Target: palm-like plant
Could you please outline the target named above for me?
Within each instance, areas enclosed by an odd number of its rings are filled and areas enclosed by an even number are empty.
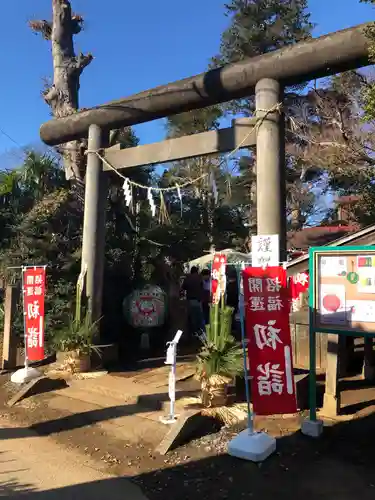
[[[84,318],[82,320],[82,310],[84,309],[81,302],[82,296],[82,281],[80,276],[77,281],[76,294],[76,305],[75,314],[70,316],[70,320],[66,326],[55,332],[50,343],[51,347],[57,352],[67,353],[64,360],[64,367],[69,369],[71,372],[80,371],[88,371],[91,366],[91,361],[90,357],[93,351],[100,355],[100,349],[94,344],[94,340],[97,335],[101,318],[97,321],[93,321],[90,309],[85,310]]]
[[[50,343],[51,347],[57,352],[64,353],[63,369],[66,369],[73,373],[77,371],[82,372],[90,370],[91,364],[91,355],[94,351],[100,356],[100,351],[93,343],[93,339],[98,330],[98,325],[99,321],[95,322],[91,322],[91,314],[87,313],[82,321],[77,317],[72,317],[67,325],[59,331],[55,332]]]
[[[241,374],[243,369],[243,355],[241,346],[232,336],[231,331],[233,308],[221,304],[211,306],[210,315],[210,322],[206,329],[206,339],[204,340],[202,348],[197,357],[197,376],[201,382],[202,392],[202,402],[206,407],[226,405],[227,400],[227,388],[232,378]]]
[[[2,209],[12,208],[15,214],[20,207],[22,191],[21,182],[20,184],[21,177],[20,172],[17,170],[8,171],[6,170],[4,171],[0,171],[0,204]]]
[[[34,151],[27,151],[25,159],[22,168],[22,178],[26,191],[28,191],[33,199],[39,201],[47,194],[53,190],[62,187],[66,184],[65,178],[63,170],[58,163],[55,158],[48,154],[41,154]]]
[[[78,356],[83,355],[88,355],[97,348],[93,343],[93,338],[98,329],[98,322],[91,322],[91,315],[87,313],[82,321],[72,316],[67,326],[55,333],[52,341],[52,345],[58,352],[70,352],[75,351]]]

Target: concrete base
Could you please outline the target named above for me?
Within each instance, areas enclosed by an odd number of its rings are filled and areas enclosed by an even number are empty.
[[[11,375],[11,382],[18,384],[23,384],[29,382],[34,379],[36,379],[42,376],[42,373],[38,370],[35,368],[30,367],[26,368],[23,368],[18,370]]]
[[[179,418],[175,421],[173,425],[170,425],[167,433],[159,444],[155,449],[156,452],[164,455],[172,449],[184,443],[193,436],[196,435],[202,425],[204,424],[205,418],[201,416],[201,409],[196,409],[194,410],[187,410],[182,412]]]
[[[337,416],[340,412],[341,400],[339,392],[336,397],[332,394],[326,393],[324,395],[323,402],[323,406],[322,411],[324,415],[331,416]]]
[[[24,384],[20,388],[12,397],[6,404],[11,407],[19,402],[24,399],[35,395],[53,391],[58,391],[62,389],[66,390],[68,386],[65,380],[60,378],[49,378],[42,375],[41,377],[35,378]]]
[[[177,420],[179,416],[180,415],[175,415],[174,417],[170,416],[160,417],[160,422],[164,424],[169,425],[174,424]]]
[[[301,431],[304,435],[317,438],[318,437],[323,433],[323,421],[319,420],[314,421],[307,419],[302,424]]]
[[[247,428],[228,443],[228,454],[234,457],[255,462],[262,462],[272,454],[276,449],[276,439],[264,432],[254,433],[250,433]]]

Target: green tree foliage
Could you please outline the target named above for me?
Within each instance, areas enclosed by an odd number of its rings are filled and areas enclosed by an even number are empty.
[[[215,67],[264,54],[294,44],[311,37],[313,25],[310,21],[310,14],[307,9],[307,0],[233,0],[225,6],[227,15],[229,19],[229,26],[222,34],[219,54],[212,59],[212,66]],[[303,214],[294,219],[294,224],[299,229],[305,220],[310,216],[314,206],[314,196],[307,186],[307,179],[304,178],[301,163],[287,151],[286,174],[288,207],[288,220],[292,221],[292,214]],[[234,183],[233,189],[236,194],[237,202],[241,204],[249,219],[250,233],[256,232],[256,190],[255,159],[256,151],[248,157],[242,157],[237,166],[237,176]],[[284,110],[287,117],[291,115],[300,113],[305,97],[301,92],[304,86],[300,86],[286,90],[284,100]],[[225,106],[226,111],[251,116],[255,111],[255,97],[251,97],[234,101]],[[293,140],[289,133],[288,138],[289,142]]]
[[[73,278],[69,279],[72,274],[72,263],[78,265],[79,255],[74,255],[81,241],[80,233],[81,229],[80,219],[77,215],[77,205],[71,195],[65,179],[64,171],[51,155],[28,151],[25,156],[24,165],[9,172],[5,171],[0,172],[1,209],[0,214],[1,226],[0,263],[2,275],[8,280],[20,280],[20,270],[9,270],[9,267],[35,264],[48,265],[49,286],[47,299],[50,305],[46,326],[47,330],[51,323],[62,321],[61,314],[70,307],[73,284]]]
[[[375,119],[375,83],[371,83],[373,84],[368,85],[364,91],[365,104],[366,118],[371,121]],[[369,54],[371,62],[375,64],[375,23],[372,23],[366,30],[366,34],[369,40]],[[366,3],[370,4],[375,5],[375,0],[360,0],[361,3]]]
[[[104,329],[112,338],[124,334],[122,300],[133,288],[152,278],[162,285],[167,274],[164,256],[180,264],[205,253],[213,245],[218,249],[231,247],[245,250],[249,231],[245,223],[251,220],[250,233],[256,230],[255,197],[255,153],[229,162],[221,155],[185,160],[172,164],[160,175],[151,167],[128,169],[121,172],[131,180],[144,186],[174,187],[199,178],[188,186],[181,188],[181,200],[176,190],[164,191],[162,197],[155,193],[157,207],[164,201],[168,220],[164,225],[151,215],[146,189],[133,187],[131,206],[126,205],[123,189],[124,179],[114,172],[106,173],[109,187],[106,211],[106,257],[104,283]],[[8,267],[30,264],[44,264],[48,265],[47,334],[69,321],[75,298],[75,286],[80,269],[83,217],[83,198],[76,186],[67,183],[59,158],[49,154],[29,150],[21,167],[9,171],[0,169],[0,271],[9,278],[15,277]],[[362,93],[369,85],[359,74],[352,72],[333,78],[327,86],[319,90],[287,89],[284,107],[287,119],[287,156],[288,214],[296,229],[301,228],[315,209],[315,196],[312,189],[325,171],[330,189],[338,193],[365,193],[360,220],[371,217],[375,203],[372,191],[375,179],[371,149],[373,132],[361,126]],[[222,36],[220,52],[211,62],[213,67],[261,54],[296,43],[311,36],[312,25],[305,0],[232,0],[225,6],[230,24]],[[167,119],[166,136],[171,138],[218,129],[222,117],[229,112],[251,115],[254,110],[254,98],[238,100],[231,107],[213,106]],[[124,148],[137,146],[139,141],[133,130],[128,127],[111,131],[110,142]],[[218,200],[214,199],[210,177],[213,173],[218,189]],[[369,99],[366,110],[369,115],[371,108]]]
[[[223,248],[237,246],[242,247],[246,233],[244,229],[242,213],[232,201],[231,192],[231,185],[233,180],[224,155],[213,155],[204,157],[193,158],[176,162],[165,171],[161,181],[163,186],[172,186],[176,184],[182,184],[190,180],[200,179],[183,190],[182,211],[180,200],[175,197],[168,197],[169,205],[172,210],[173,220],[176,227],[189,225],[195,236],[190,239],[190,251],[194,247],[195,255],[201,255],[212,247]],[[171,117],[167,121],[167,138],[178,137],[218,129],[222,111],[221,106],[212,106],[210,107]],[[185,238],[189,239],[188,234],[182,228],[175,234],[184,246]],[[218,195],[216,200],[213,191],[212,180],[213,178],[218,190]],[[185,246],[184,254],[187,255]]]
[[[215,67],[264,54],[299,42],[310,37],[313,25],[310,21],[310,15],[307,9],[307,0],[231,0],[231,2],[225,5],[227,17],[231,20],[229,26],[222,34],[219,54],[212,58],[212,65]],[[231,104],[232,110],[249,115],[254,111],[254,98],[238,100]]]
[[[361,198],[357,205],[353,215],[359,223],[365,225],[375,222],[374,210],[375,202],[374,188],[375,178],[375,161],[373,156],[375,135],[374,122],[364,120],[364,96],[370,84],[369,79],[358,71],[351,71],[335,76],[328,80],[327,84],[318,89],[311,90],[308,94],[309,105],[305,113],[305,121],[295,123],[295,132],[299,142],[295,141],[295,154],[303,164],[306,171],[325,169],[327,187],[335,196],[348,195],[355,195]]]
[[[68,321],[74,305],[76,283],[80,268],[83,222],[83,201],[76,189],[66,181],[64,171],[58,159],[49,154],[40,154],[34,151],[26,152],[24,163],[20,167],[10,171],[0,171],[0,265],[2,274],[12,281],[20,278],[20,271],[10,271],[9,267],[34,264],[43,264],[48,266],[47,306],[46,329],[47,333]],[[107,304],[111,309],[119,296],[119,313],[121,317],[121,300],[140,276],[135,276],[133,269],[138,260],[136,221],[137,216],[125,204],[122,189],[123,180],[115,174],[108,173],[110,187],[106,214],[107,222],[105,281],[105,289],[110,291],[111,300]],[[139,142],[131,129],[125,129],[112,134],[112,143],[121,142],[122,147],[136,146]],[[151,182],[152,169],[135,169],[127,174],[131,179],[146,185]],[[145,194],[141,193],[134,193],[134,198],[144,202]],[[107,315],[111,316],[112,308]]]

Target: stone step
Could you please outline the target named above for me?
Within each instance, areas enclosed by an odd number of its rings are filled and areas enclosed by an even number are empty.
[[[107,394],[97,391],[90,390],[84,385],[71,385],[68,387],[54,392],[58,395],[81,401],[89,404],[93,403],[102,408],[106,408],[129,405],[130,407],[137,404],[138,397],[137,395],[131,396],[130,395],[125,399],[122,395],[111,393]]]
[[[158,411],[169,412],[170,401],[167,390],[165,393],[153,394],[143,394],[139,396],[138,400],[138,404],[146,409],[153,411]],[[194,390],[188,391],[182,390],[178,390],[176,387],[175,399],[176,399],[175,403],[176,409],[179,408],[181,409],[181,404],[179,401],[183,399],[195,397],[195,396],[199,395],[199,391]]]
[[[133,384],[125,380],[123,385],[124,393],[117,390],[110,389],[105,386],[98,384],[94,384],[92,380],[79,380],[70,382],[68,387],[57,391],[56,394],[68,397],[89,403],[93,403],[104,408],[127,405],[132,406],[138,405],[140,411],[159,411],[168,412],[169,403],[168,388],[160,388],[146,387],[140,384]],[[192,391],[180,390],[176,387],[176,406],[178,406],[178,400],[183,398],[196,396],[197,392],[193,390]]]
[[[147,395],[142,395],[131,401],[124,402],[121,400],[108,397],[98,393],[87,392],[83,390],[69,388],[64,390],[56,391],[56,394],[73,399],[77,401],[83,402],[89,405],[93,404],[100,408],[107,408],[118,413],[120,417],[126,415],[136,414],[141,417],[150,419],[158,422],[170,412],[170,401],[167,393]],[[191,392],[176,391],[175,414],[180,414],[186,409],[184,401],[188,397],[194,397],[196,394],[195,390]]]
[[[115,398],[124,399],[140,394],[150,394],[162,392],[168,387],[168,377],[167,373],[162,377],[152,377],[144,373],[142,376],[138,375],[136,377],[118,377],[111,375],[106,375],[100,378],[79,380],[71,380],[68,385],[75,386],[85,387],[87,391],[108,395]],[[155,381],[159,381],[156,383],[152,383]]]
[[[134,397],[134,401],[129,401],[125,402],[119,399],[102,395],[103,394],[97,393],[89,392],[82,389],[69,387],[68,388],[55,391],[55,395],[68,398],[87,405],[89,407],[100,409],[105,409],[109,410],[118,417],[136,414],[141,417],[159,421],[159,417],[163,416],[167,413],[169,413],[169,404],[168,395],[165,395],[165,400],[162,405],[148,404],[146,399],[138,401],[138,397]],[[143,400],[146,404],[141,404]],[[178,405],[176,401],[176,408]]]
[[[156,446],[164,437],[168,429],[156,418],[151,418],[143,417],[139,414],[129,413],[125,404],[123,409],[118,407],[112,408],[104,408],[93,403],[89,403],[75,399],[66,396],[56,395],[49,402],[49,408],[62,411],[71,415],[71,428],[95,424],[104,431],[115,438],[128,442],[135,443],[142,442],[151,446]]]
[[[124,379],[108,376],[104,376],[100,379],[75,380],[69,381],[69,388],[74,389],[83,390],[89,393],[101,395],[111,398],[126,402],[134,401],[140,392],[148,393],[154,389],[138,384],[134,384],[128,381],[128,379]]]
[[[152,386],[158,388],[167,387],[169,378],[170,366],[166,365],[161,367],[152,369],[146,372],[147,373],[142,372],[133,376],[131,379],[133,383],[138,384],[147,385],[148,387]],[[190,362],[181,362],[177,363],[176,370],[176,382],[182,381],[192,377],[195,373],[195,365]]]

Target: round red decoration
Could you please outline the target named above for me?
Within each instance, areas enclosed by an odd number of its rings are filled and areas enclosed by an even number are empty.
[[[326,295],[323,299],[323,305],[326,310],[332,312],[336,312],[340,307],[341,303],[340,298],[333,294],[329,294],[331,295]]]

